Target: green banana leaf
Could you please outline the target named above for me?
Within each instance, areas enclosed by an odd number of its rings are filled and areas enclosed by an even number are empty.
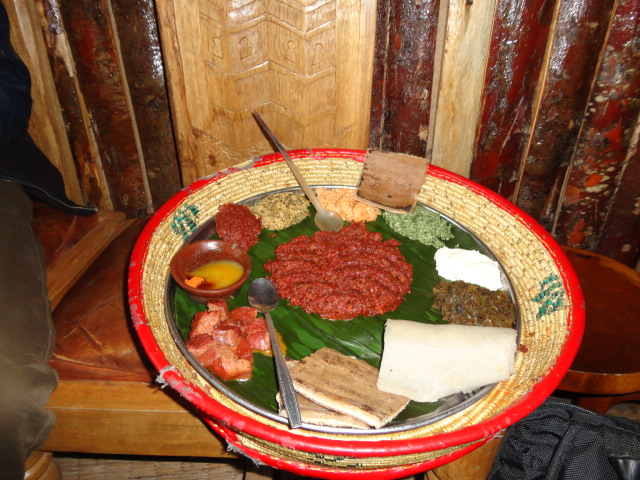
[[[325,320],[314,314],[308,314],[298,307],[291,306],[284,298],[271,314],[276,328],[286,346],[285,356],[298,360],[325,346],[332,348],[344,354],[362,359],[379,369],[382,351],[383,330],[386,319],[404,319],[427,323],[446,323],[439,312],[432,308],[433,298],[432,288],[441,280],[436,273],[434,255],[437,248],[419,243],[397,233],[391,229],[381,215],[374,221],[366,224],[369,230],[382,233],[384,239],[394,238],[401,242],[400,250],[407,260],[413,267],[413,279],[410,292],[396,310],[383,315],[372,317],[360,317],[347,321],[337,321]],[[252,280],[268,276],[262,265],[268,260],[275,258],[275,248],[279,245],[301,235],[312,236],[317,230],[313,218],[315,211],[310,206],[311,214],[306,220],[283,231],[263,230],[256,245],[248,251],[252,261],[252,271],[249,279],[234,298],[228,300],[229,309],[248,305],[247,297],[248,287]],[[269,411],[277,412],[276,394],[278,390],[274,363],[271,357],[256,353],[252,378],[248,380],[223,382],[229,389],[250,402]],[[204,305],[195,302],[181,289],[177,287],[173,303],[174,319],[183,339],[187,340],[191,321],[195,313],[204,309]],[[445,242],[446,246],[484,251],[482,246],[471,234],[451,222],[453,238]],[[412,401],[393,422],[409,422],[414,418],[433,412],[443,402],[421,403]],[[415,208],[426,208],[419,205]]]

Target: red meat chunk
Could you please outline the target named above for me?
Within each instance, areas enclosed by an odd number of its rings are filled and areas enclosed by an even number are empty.
[[[196,313],[192,321],[190,334],[189,335],[189,339],[201,334],[207,334],[211,335],[215,329],[226,317],[222,311],[217,309],[213,311],[206,310]]]
[[[253,363],[253,354],[252,349],[249,343],[246,338],[242,337],[240,341],[236,347],[235,353],[238,358],[242,359],[249,360]]]
[[[206,305],[208,310],[213,312],[216,311],[220,311],[226,319],[229,313],[227,304],[225,299],[214,299],[208,301]]]
[[[207,310],[196,314],[192,322],[192,328],[186,343],[187,349],[201,365],[210,370],[223,380],[235,380],[251,378],[254,358],[253,350],[270,351],[270,342],[265,319],[257,317],[257,309],[250,307],[239,307],[229,312],[226,301],[221,301],[211,301],[207,303]]]
[[[187,348],[192,355],[197,356],[201,355],[208,350],[212,343],[212,339],[211,335],[207,334],[199,334],[189,339],[185,344]]]
[[[242,330],[243,334],[248,341],[253,350],[266,351],[270,351],[271,349],[270,340],[265,318],[256,318],[251,322],[242,326]]]
[[[224,325],[216,328],[211,336],[214,343],[218,345],[228,346],[234,348],[238,345],[243,337],[242,331],[239,326]]]
[[[234,380],[249,379],[252,374],[253,361],[243,358],[239,358],[231,347],[223,346],[216,346],[212,348],[216,353],[215,357],[210,365],[204,365],[208,368],[211,368],[223,381]]]
[[[257,309],[253,307],[239,307],[229,312],[229,320],[233,321],[236,324],[241,326],[251,322],[257,318]]]

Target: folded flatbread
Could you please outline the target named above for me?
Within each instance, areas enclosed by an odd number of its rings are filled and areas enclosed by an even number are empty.
[[[517,344],[516,340],[517,334],[516,330],[510,328],[458,325],[435,325],[403,320],[387,320],[385,327],[382,359],[377,385],[379,389],[400,395],[404,395],[418,402],[434,402],[443,397],[460,392],[466,393],[486,385],[505,380],[515,373],[514,361]]]
[[[315,425],[336,427],[345,428],[353,428],[368,429],[369,425],[349,415],[328,409],[298,394],[297,399],[301,417],[303,422]],[[279,407],[279,414],[285,417],[289,417],[283,405],[280,394],[276,396]]]
[[[363,360],[347,356],[327,347],[324,347],[303,359],[290,370],[295,389],[301,395],[325,408],[351,416],[375,428],[380,428],[393,419],[410,402],[407,397],[381,391],[376,386],[378,370]]]

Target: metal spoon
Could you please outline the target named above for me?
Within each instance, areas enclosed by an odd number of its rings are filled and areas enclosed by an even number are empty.
[[[270,313],[277,305],[279,301],[279,295],[273,283],[268,278],[259,278],[252,281],[249,287],[248,296],[249,304],[260,312],[264,314],[268,329],[273,356],[275,361],[277,377],[280,391],[288,417],[290,428],[299,428],[302,424],[301,417],[295,390],[278,341],[275,328]]]
[[[321,205],[313,191],[307,183],[299,170],[290,157],[287,152],[257,112],[253,111],[253,115],[265,134],[269,137],[284,158],[299,184],[305,194],[316,209],[315,223],[320,230],[331,231],[338,231],[343,227],[344,223],[342,217],[336,212],[326,209]]]

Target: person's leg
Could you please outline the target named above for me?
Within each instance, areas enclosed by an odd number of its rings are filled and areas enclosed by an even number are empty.
[[[41,244],[31,228],[32,204],[20,185],[0,179],[0,416],[0,478],[10,480],[24,479],[24,461],[48,435],[55,421],[54,415],[43,408],[57,384],[57,373],[47,364],[55,347],[55,338],[47,295],[45,262]]]

